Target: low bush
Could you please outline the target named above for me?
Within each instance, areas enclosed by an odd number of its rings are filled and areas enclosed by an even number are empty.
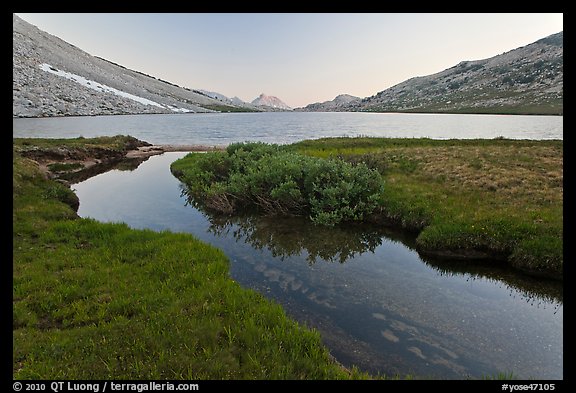
[[[342,222],[362,220],[378,206],[384,183],[380,173],[361,162],[349,163],[337,158],[327,159],[305,156],[297,152],[289,151],[282,146],[259,143],[237,143],[229,146],[225,152],[198,154],[192,153],[172,164],[171,170],[186,186],[184,191],[195,206],[221,213],[230,214],[248,210],[256,210],[265,214],[292,215],[308,215],[314,223],[322,225],[334,225]]]

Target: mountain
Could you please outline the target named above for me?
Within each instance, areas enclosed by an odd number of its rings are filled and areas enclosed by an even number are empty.
[[[278,110],[291,110],[293,109],[283,102],[278,98],[274,96],[269,96],[262,93],[260,96],[253,100],[252,104],[259,107],[270,108]]]
[[[213,97],[202,91],[181,87],[169,82],[135,71],[101,58],[93,56],[70,44],[35,27],[13,14],[13,117],[33,117],[86,115],[197,112],[240,111],[263,110],[248,104],[239,104]]]
[[[319,102],[307,105],[306,107],[296,109],[299,111],[315,111],[322,112],[341,111],[349,105],[357,103],[363,99],[361,98],[346,94],[341,94],[336,97],[332,100],[323,102]]]
[[[195,90],[210,97],[222,102],[226,105],[235,106],[243,108],[247,110],[260,111],[263,109],[256,106],[250,103],[246,102],[235,96],[235,97],[230,98],[220,93],[203,90]]]
[[[230,99],[232,102],[233,103],[239,105],[252,105],[240,99],[239,97],[235,96]]]
[[[341,107],[341,111],[472,113],[546,114],[563,114],[563,31],[549,36],[533,43],[484,60],[464,61],[441,72],[426,76],[412,78],[360,101],[353,101]],[[302,110],[326,110],[322,105],[311,104]]]

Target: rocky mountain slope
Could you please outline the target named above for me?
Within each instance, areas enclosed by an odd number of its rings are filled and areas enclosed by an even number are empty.
[[[181,87],[170,83],[91,55],[72,45],[35,27],[13,14],[13,117],[34,117],[55,116],[156,113],[198,112],[262,110],[251,105],[243,104],[212,97],[204,92]]]
[[[265,111],[266,108],[262,108],[242,100],[236,96],[231,98],[228,97],[220,93],[203,90],[194,90],[215,99],[220,101],[224,105],[232,107],[237,107],[242,109],[242,111]]]
[[[298,108],[295,110],[302,111],[318,111],[323,112],[340,111],[344,110],[348,106],[360,102],[362,98],[346,94],[341,94],[336,97],[332,100],[310,104],[303,108]]]
[[[484,60],[464,61],[450,68],[435,74],[410,79],[369,97],[340,106],[338,110],[347,111],[406,112],[485,113],[538,114],[563,114],[563,31],[537,41],[533,43]],[[313,104],[306,107],[301,110],[327,110],[326,106]]]
[[[291,110],[293,109],[278,98],[274,96],[265,95],[263,92],[260,96],[253,100],[252,104],[262,108],[266,108],[274,110]]]

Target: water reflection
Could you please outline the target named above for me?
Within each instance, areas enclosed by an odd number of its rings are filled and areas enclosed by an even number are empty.
[[[283,260],[295,256],[304,256],[309,265],[322,261],[344,263],[360,255],[368,252],[373,253],[385,238],[399,242],[415,252],[415,235],[392,228],[363,224],[351,224],[334,227],[314,226],[304,217],[278,217],[247,215],[229,217],[202,211],[210,224],[208,231],[215,236],[222,238],[233,238],[236,242],[250,244],[254,249],[270,251],[273,257]],[[435,270],[441,276],[462,276],[467,282],[486,278],[495,284],[502,283],[510,289],[510,296],[518,296],[524,299],[530,304],[537,307],[553,302],[557,310],[563,302],[563,285],[559,281],[533,277],[523,274],[508,266],[503,266],[502,262],[450,260],[450,259],[419,255],[422,261]],[[188,198],[188,203],[200,210],[200,206]]]
[[[539,306],[547,302],[556,303],[556,308],[560,306],[563,302],[563,287],[562,282],[550,279],[532,277],[521,273],[510,267],[502,266],[502,262],[497,262],[491,263],[486,261],[478,262],[457,260],[437,259],[421,256],[423,261],[429,266],[436,270],[442,276],[465,276],[467,281],[472,281],[482,279],[487,279],[495,284],[504,283],[510,290],[510,296],[518,296],[524,299],[532,305]]]
[[[78,183],[100,174],[113,170],[128,171],[134,171],[144,162],[150,158],[149,157],[128,158],[124,158],[120,160],[105,161],[85,168],[78,171],[70,172],[56,173],[56,177],[67,181],[71,184]]]
[[[379,228],[352,226],[330,228],[312,225],[307,219],[299,217],[257,217],[253,216],[241,217],[227,217],[209,216],[210,226],[209,231],[218,237],[231,236],[238,242],[248,243],[254,248],[260,250],[265,248],[271,252],[273,257],[283,259],[288,257],[304,255],[310,265],[320,261],[344,263],[358,255],[368,252],[372,252],[382,243],[383,231]]]

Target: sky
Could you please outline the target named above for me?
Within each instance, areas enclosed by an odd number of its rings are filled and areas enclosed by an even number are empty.
[[[557,13],[251,13],[16,13],[19,17],[43,30],[91,54],[183,87],[213,91],[250,102],[262,93],[275,96],[293,108],[330,100],[341,94],[368,97],[413,77],[429,75],[453,66],[461,61],[485,59],[531,43],[552,34],[563,31],[563,13]]]

